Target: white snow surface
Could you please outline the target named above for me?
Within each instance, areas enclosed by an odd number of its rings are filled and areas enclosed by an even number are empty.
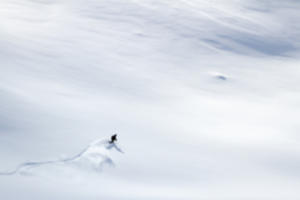
[[[41,171],[43,176],[44,175],[52,177],[56,177],[59,172],[60,176],[64,176],[68,171],[74,171],[74,169],[88,171],[92,171],[101,172],[105,165],[114,166],[114,163],[110,155],[110,151],[114,149],[122,153],[124,153],[116,143],[106,139],[100,139],[102,140],[97,140],[88,145],[88,146],[79,153],[73,156],[54,160],[41,161],[33,162],[28,162],[22,163],[13,170],[5,172],[1,172],[0,175],[13,175],[17,174],[28,175],[41,176]],[[77,173],[81,172],[76,170],[76,174],[68,174],[68,178],[76,176]]]
[[[299,58],[300,38],[300,2],[296,0],[79,0],[0,0],[0,152],[1,172],[9,171],[22,163],[54,161],[71,158],[96,138],[108,138],[118,132],[118,144],[122,146],[123,153],[101,147],[90,148],[76,166],[64,163],[58,163],[25,169],[25,173],[0,176],[0,199],[13,200],[30,200],[34,199],[53,200],[100,200],[160,200],[174,199],[187,200],[199,199],[222,200],[234,200],[247,199],[255,200],[278,199],[295,200],[300,198],[300,134],[299,116],[300,108],[300,62]],[[103,166],[98,168],[101,162],[114,163],[115,167]]]

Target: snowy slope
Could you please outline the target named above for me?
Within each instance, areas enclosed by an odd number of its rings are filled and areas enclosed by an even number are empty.
[[[96,140],[90,144],[79,153],[73,156],[54,160],[29,162],[22,163],[13,170],[5,172],[1,172],[0,175],[7,176],[14,175],[18,174],[25,175],[39,176],[44,175],[52,177],[56,177],[57,175],[64,176],[67,170],[68,176],[75,176],[82,171],[90,171],[101,172],[106,165],[110,166],[114,166],[114,163],[110,155],[110,150],[116,150],[122,153],[124,153],[117,145],[117,144],[105,139],[100,140]],[[69,171],[74,171],[74,168],[76,173],[72,174],[69,174]]]
[[[64,170],[65,175],[51,172],[48,178],[41,176],[0,176],[0,199],[18,200],[23,199],[208,199],[299,199],[300,174],[299,165],[299,125],[298,121],[300,93],[299,49],[300,45],[299,2],[294,0],[279,1],[261,0],[94,0],[1,0],[0,5],[0,145],[1,171],[12,169],[24,162],[54,160],[71,157],[96,138],[107,138],[116,131],[119,135],[119,143],[126,154],[111,152],[116,168],[107,168],[98,174],[89,169],[79,171],[74,178],[63,178],[75,176],[69,170]]]

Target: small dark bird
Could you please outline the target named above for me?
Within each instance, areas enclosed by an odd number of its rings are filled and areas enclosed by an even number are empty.
[[[110,139],[109,143],[115,143],[113,142],[117,141],[117,134],[115,134],[111,136],[111,141]]]

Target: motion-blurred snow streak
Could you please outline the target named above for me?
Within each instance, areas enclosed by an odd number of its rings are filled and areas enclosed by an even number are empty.
[[[49,165],[58,165],[61,167],[68,167],[72,166],[79,167],[85,167],[84,170],[94,170],[101,171],[105,164],[110,165],[114,165],[113,160],[110,158],[109,153],[110,150],[114,149],[122,153],[124,152],[118,147],[116,143],[110,143],[109,140],[98,140],[93,142],[87,147],[78,154],[72,157],[52,161],[30,162],[26,162],[19,165],[15,170],[8,172],[1,172],[0,175],[12,175],[20,172],[22,174],[30,174],[34,175],[34,173],[38,168],[46,165],[46,171],[48,166]]]

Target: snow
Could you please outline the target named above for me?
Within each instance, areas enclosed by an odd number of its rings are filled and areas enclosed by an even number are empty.
[[[0,173],[0,175],[13,175],[18,174],[29,175],[40,176],[39,172],[42,167],[42,173],[46,175],[56,176],[58,172],[60,172],[60,176],[64,176],[66,171],[68,172],[74,168],[81,170],[88,171],[92,171],[101,172],[105,165],[114,166],[114,163],[110,155],[110,151],[114,149],[122,153],[124,153],[117,145],[115,142],[113,143],[105,139],[97,140],[93,142],[84,149],[79,153],[74,156],[70,157],[63,158],[55,160],[35,162],[26,162],[21,164],[14,170]],[[55,170],[51,169],[53,166]],[[73,173],[72,177],[75,175]]]
[[[299,2],[291,0],[282,1],[232,0],[127,0],[1,0],[0,5],[0,142],[1,173],[14,168],[22,163],[51,161],[73,157],[88,144],[98,138],[109,139],[112,134],[118,132],[118,142],[125,154],[113,150],[106,153],[106,148],[91,147],[80,162],[81,169],[68,164],[48,165],[30,169],[31,176],[20,173],[0,177],[0,199],[18,200],[23,199],[123,199],[165,199],[264,199],[299,199],[299,128],[298,118],[300,97],[299,40]],[[95,160],[97,167],[104,157],[113,160],[115,168],[107,166],[100,170],[93,170]],[[93,157],[96,150],[98,157]]]

